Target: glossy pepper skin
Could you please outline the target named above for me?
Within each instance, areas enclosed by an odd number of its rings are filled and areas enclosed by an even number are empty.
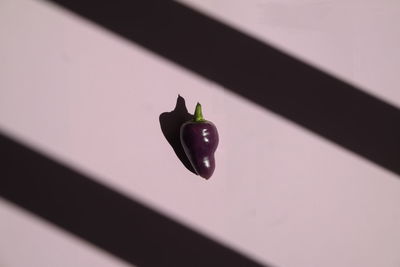
[[[213,123],[204,119],[202,114],[201,105],[197,103],[195,111],[194,119],[183,124],[180,129],[180,140],[186,154],[197,174],[206,179],[209,179],[212,175],[215,169],[215,159],[214,154],[219,142],[219,138],[217,129]]]

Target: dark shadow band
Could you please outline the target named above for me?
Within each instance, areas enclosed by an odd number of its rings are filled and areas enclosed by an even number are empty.
[[[400,174],[400,113],[397,108],[323,72],[277,50],[270,46],[218,21],[173,1],[135,0],[117,0],[113,1],[97,0],[50,0],[144,47],[252,101],[361,156],[393,172]]]
[[[195,266],[266,266],[252,260],[245,256],[147,207],[142,204],[111,189],[20,144],[6,136],[0,134],[0,197],[12,202],[124,260],[137,266],[176,266],[180,267]]]

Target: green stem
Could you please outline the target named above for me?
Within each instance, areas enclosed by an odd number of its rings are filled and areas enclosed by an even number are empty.
[[[201,122],[205,121],[205,120],[202,113],[202,108],[200,103],[197,103],[195,110],[194,117],[194,121],[197,122]]]

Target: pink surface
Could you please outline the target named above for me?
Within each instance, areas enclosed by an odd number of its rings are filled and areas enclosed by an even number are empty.
[[[398,266],[400,262],[400,208],[400,180],[396,176],[325,140],[199,77],[77,17],[45,2],[29,0],[2,0],[0,7],[0,129],[17,137],[49,155],[98,178],[102,182],[188,225],[261,261],[283,267],[320,266]],[[364,3],[353,1],[344,3],[307,1],[279,3],[253,0],[242,4],[238,1],[194,1],[190,3],[254,35],[358,85],[378,96],[398,105],[400,101],[396,71],[400,68],[398,48],[398,4],[389,1]],[[4,202],[0,202],[0,235],[7,237],[0,239],[0,266],[4,261],[7,266],[23,266],[27,257],[37,266],[53,266],[53,258],[47,258],[38,252],[42,245],[61,252],[58,266],[71,266],[70,256],[76,257],[75,266],[124,266],[121,262]],[[183,96],[191,113],[198,101],[202,103],[205,116],[218,126],[220,142],[217,152],[217,168],[211,180],[206,181],[190,173],[177,158],[161,132],[158,117],[163,112],[173,110],[178,93]],[[31,249],[20,245],[22,241],[35,244]]]

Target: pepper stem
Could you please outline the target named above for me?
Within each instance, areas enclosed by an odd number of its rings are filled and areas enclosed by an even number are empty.
[[[194,117],[194,121],[197,122],[201,122],[205,121],[205,120],[202,113],[202,108],[200,103],[197,103],[195,110]]]

